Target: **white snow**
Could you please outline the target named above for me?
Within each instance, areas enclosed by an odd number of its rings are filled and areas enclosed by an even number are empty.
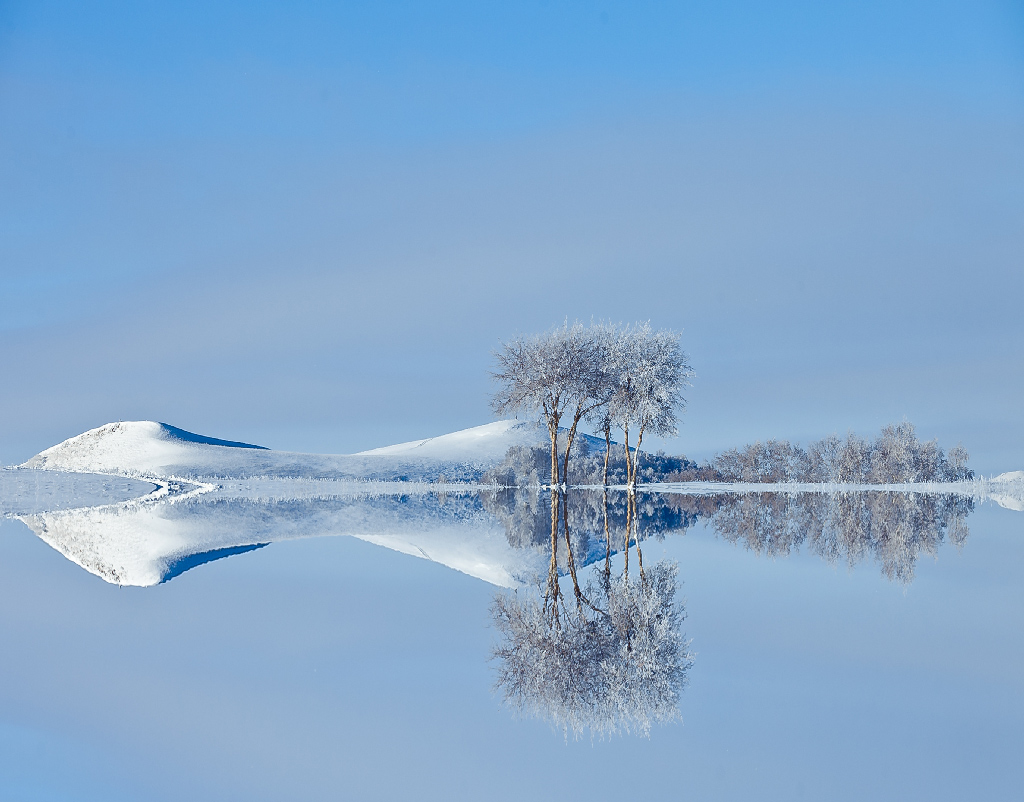
[[[9,514],[17,514],[45,541],[91,573],[118,584],[153,585],[179,573],[184,563],[280,540],[327,535],[348,535],[437,562],[495,584],[512,587],[544,570],[544,549],[512,548],[500,523],[480,509],[472,483],[485,469],[501,461],[511,445],[547,444],[547,431],[537,424],[505,420],[449,434],[348,455],[319,455],[282,452],[198,436],[165,424],[147,421],[106,424],[39,453],[21,467],[43,473],[59,471],[147,479],[156,485],[86,482],[82,487],[114,487],[121,493],[138,491],[140,498],[72,509],[11,507]],[[758,492],[815,492],[880,490],[968,494],[1016,510],[1024,510],[1024,470],[974,482],[884,486],[718,485],[703,483],[651,486],[652,491],[685,493]],[[85,505],[98,496],[82,497]],[[442,504],[438,492],[450,498]]]
[[[187,451],[183,443],[166,436],[161,424],[147,421],[108,424],[88,431],[41,452],[24,463],[22,467],[53,470],[118,473],[135,472],[158,472],[167,464],[187,459]]]
[[[147,421],[110,423],[69,439],[36,455],[22,465],[27,468],[114,474],[144,478],[179,477],[285,477],[369,479],[425,479],[433,482],[441,475],[464,481],[501,460],[510,446],[542,442],[547,435],[535,424],[512,420],[493,423],[449,435],[351,455],[306,454],[220,444],[161,423]]]
[[[988,481],[988,486],[985,492],[984,497],[1007,509],[1018,511],[1024,511],[1024,471],[1015,471],[1001,474]]]
[[[513,420],[502,420],[440,436],[363,451],[358,455],[408,456],[450,460],[491,460],[500,461],[511,445],[535,445],[548,435],[536,423]]]

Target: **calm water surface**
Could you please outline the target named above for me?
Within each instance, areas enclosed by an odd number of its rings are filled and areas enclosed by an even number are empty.
[[[682,723],[654,727],[649,738],[566,739],[545,721],[515,718],[494,691],[495,665],[487,659],[497,637],[488,614],[495,587],[439,564],[345,536],[292,540],[202,565],[153,588],[119,588],[81,570],[16,520],[0,521],[0,639],[0,797],[21,799],[448,798],[618,798],[645,793],[707,799],[1016,799],[1024,777],[1018,757],[1024,745],[1024,581],[1024,514],[990,504],[877,496],[871,504],[776,496],[713,503],[682,498],[648,511],[644,561],[676,560],[695,660],[680,705]],[[373,500],[379,519],[451,514],[499,514],[501,501],[432,496]],[[519,551],[542,548],[544,499],[534,515],[516,519]],[[579,549],[584,577],[601,567],[604,547],[578,526]],[[352,520],[354,500],[319,500],[321,522]],[[265,537],[272,515],[249,505],[246,527]],[[580,503],[571,524],[586,523],[587,503]]]

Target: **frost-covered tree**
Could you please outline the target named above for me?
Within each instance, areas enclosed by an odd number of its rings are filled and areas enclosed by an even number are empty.
[[[498,386],[492,398],[492,406],[497,414],[507,414],[525,410],[540,413],[547,425],[550,438],[550,464],[552,493],[551,524],[551,560],[549,572],[549,593],[556,604],[559,591],[557,581],[557,548],[559,489],[565,485],[570,456],[579,422],[607,400],[606,358],[592,328],[578,322],[566,323],[544,334],[513,339],[503,343],[495,353],[498,368],[491,373]],[[570,536],[566,522],[565,535],[568,563],[577,599],[582,600],[582,593],[577,580]],[[558,439],[560,423],[567,417],[572,418],[561,468],[560,469]]]
[[[973,470],[968,467],[969,453],[959,442],[957,445],[951,449],[946,456],[945,471],[945,479],[948,481],[964,481],[973,479],[975,474]]]
[[[564,324],[540,335],[514,338],[502,343],[494,355],[498,367],[491,373],[498,386],[492,398],[492,406],[497,414],[513,414],[522,410],[539,413],[547,425],[551,442],[551,485],[557,486],[565,482],[565,469],[559,466],[558,432],[564,418],[571,419],[563,461],[567,465],[579,422],[596,408],[607,402],[606,356],[593,328],[575,322]]]
[[[731,449],[718,455],[715,459],[714,467],[722,474],[743,482],[771,482],[802,481],[807,469],[808,457],[798,446],[793,446],[788,441],[775,439],[764,442],[758,441],[738,449]]]
[[[613,424],[624,432],[627,468],[627,486],[635,487],[639,454],[645,434],[672,436],[678,433],[678,416],[686,406],[683,391],[694,373],[681,346],[679,334],[668,330],[653,330],[649,323],[638,323],[630,326],[618,327],[609,325],[603,326],[602,347],[607,363],[605,371],[609,378],[607,413],[602,412],[602,424],[607,438]],[[630,449],[630,432],[636,433],[636,446]]]
[[[630,326],[602,325],[598,327],[598,337],[605,360],[607,403],[598,410],[597,422],[603,430],[606,442],[606,469],[610,448],[610,432],[613,425],[623,431],[628,495],[633,497],[638,477],[639,456],[645,434],[671,436],[677,434],[678,416],[686,404],[682,392],[693,373],[677,333],[667,330],[654,331],[648,323],[638,323]],[[635,503],[628,506],[624,543],[627,574],[629,545],[637,519],[632,513]],[[637,435],[635,448],[630,446],[630,431]],[[642,558],[637,540],[637,553],[642,574]]]

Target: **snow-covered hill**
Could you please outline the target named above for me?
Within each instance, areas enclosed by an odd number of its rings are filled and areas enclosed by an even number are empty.
[[[198,466],[210,461],[203,458],[219,449],[230,449],[231,453],[247,453],[252,449],[265,450],[260,447],[196,435],[166,424],[149,421],[133,421],[107,424],[71,438],[42,452],[26,461],[21,467],[39,469],[100,473],[165,475],[171,466],[194,464]]]
[[[403,456],[450,460],[456,459],[481,462],[488,461],[498,462],[504,457],[511,446],[518,445],[522,446],[547,445],[551,442],[546,428],[537,422],[526,422],[510,419],[479,426],[432,438],[407,442],[360,452],[359,455]],[[592,449],[603,453],[605,445],[604,441],[589,434],[577,432],[576,441],[585,440]]]
[[[435,481],[440,476],[470,482],[502,459],[510,446],[544,443],[548,434],[536,424],[510,420],[497,422],[430,439],[386,447],[353,455],[323,455],[286,452],[196,435],[166,424],[148,421],[110,423],[71,438],[32,457],[22,467],[38,469],[112,474],[140,477],[269,477]]]

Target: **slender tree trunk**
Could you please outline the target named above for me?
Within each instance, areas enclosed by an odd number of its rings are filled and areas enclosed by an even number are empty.
[[[551,442],[551,540],[550,544],[551,554],[548,582],[548,592],[552,606],[552,614],[556,622],[558,621],[558,603],[559,591],[557,561],[558,533],[558,462],[557,449],[558,427],[560,415],[554,405],[552,409],[545,408],[545,416],[547,420]]]
[[[568,488],[568,468],[570,453],[576,434],[579,422],[588,411],[584,407],[581,401],[577,406],[572,424],[568,434],[566,451],[563,460],[563,464],[562,479]]]
[[[640,545],[639,530],[639,515],[636,503],[636,496],[634,495],[628,500],[632,504],[633,510],[632,515],[633,535],[638,561],[641,582],[645,582],[645,577],[642,559],[642,553]]]
[[[624,432],[625,446],[625,453],[627,476],[627,492],[632,494],[633,482],[633,471],[631,455],[629,444],[629,429],[628,424],[624,424],[623,428]]]
[[[627,510],[625,530],[624,559],[624,577],[628,578],[629,553],[630,535],[631,531],[632,497],[627,486]],[[627,444],[628,442],[628,434],[627,436]],[[627,446],[627,454],[628,452],[628,444]]]
[[[606,445],[606,449],[604,463],[603,483],[607,488],[608,482],[609,458],[610,456],[610,423],[606,423],[604,430]]]
[[[606,557],[605,570],[606,576],[610,574],[610,535],[608,519],[608,475],[610,452],[610,423],[606,423],[604,429],[606,444],[606,449],[604,463],[603,483],[604,487],[603,496],[604,522],[604,530],[606,545]]]
[[[567,436],[567,447],[563,457],[562,480],[566,488],[568,487],[568,483],[567,479],[568,475],[568,467],[571,448],[574,441],[578,419],[577,417],[574,421]]]
[[[610,536],[608,518],[608,491],[606,486],[603,492],[604,526],[604,530],[606,545],[606,551],[605,574],[610,575]]]
[[[567,563],[572,581],[576,598],[578,604],[582,604],[584,597],[578,582],[568,522],[567,507],[567,491],[562,494],[562,513],[565,539],[567,550]]]
[[[551,540],[550,544],[551,554],[548,582],[548,591],[554,611],[556,621],[558,616],[557,609],[559,591],[557,561],[558,533],[558,496],[556,488],[552,488],[551,493],[552,502],[551,517]]]
[[[557,450],[558,428],[560,417],[557,413],[553,413],[548,416],[548,423],[549,433],[551,440],[551,483],[554,488],[560,484],[559,479],[559,468]]]
[[[644,431],[643,426],[639,433],[637,443],[633,455],[633,484],[635,485],[638,479],[638,464]]]

